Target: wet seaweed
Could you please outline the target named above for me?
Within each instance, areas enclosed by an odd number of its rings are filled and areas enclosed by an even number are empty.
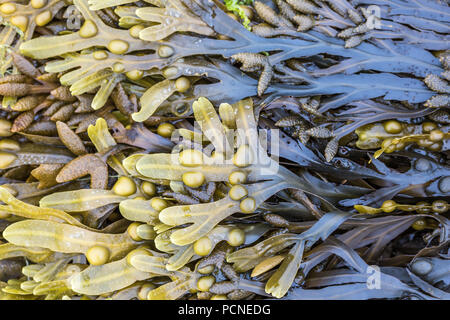
[[[442,1],[358,0],[217,1],[199,0],[132,1],[128,0],[20,1],[0,1],[0,94],[2,98],[0,122],[0,299],[130,299],[148,300],[163,299],[234,300],[249,299],[449,299],[448,269],[450,168],[449,163],[449,6]],[[375,267],[381,278],[381,290],[370,290],[369,276]]]

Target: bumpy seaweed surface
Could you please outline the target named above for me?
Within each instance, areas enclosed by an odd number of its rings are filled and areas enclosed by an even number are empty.
[[[137,299],[141,300],[302,299],[450,299],[449,213],[450,179],[449,153],[450,61],[450,8],[446,0],[147,0],[0,0],[0,282],[0,300]]]

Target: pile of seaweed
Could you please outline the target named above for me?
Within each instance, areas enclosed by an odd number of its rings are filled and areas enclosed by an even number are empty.
[[[447,1],[431,0],[179,0],[0,0],[0,97],[0,300],[31,299],[138,299],[142,300],[297,299],[450,299],[449,145],[450,67],[450,9]]]

